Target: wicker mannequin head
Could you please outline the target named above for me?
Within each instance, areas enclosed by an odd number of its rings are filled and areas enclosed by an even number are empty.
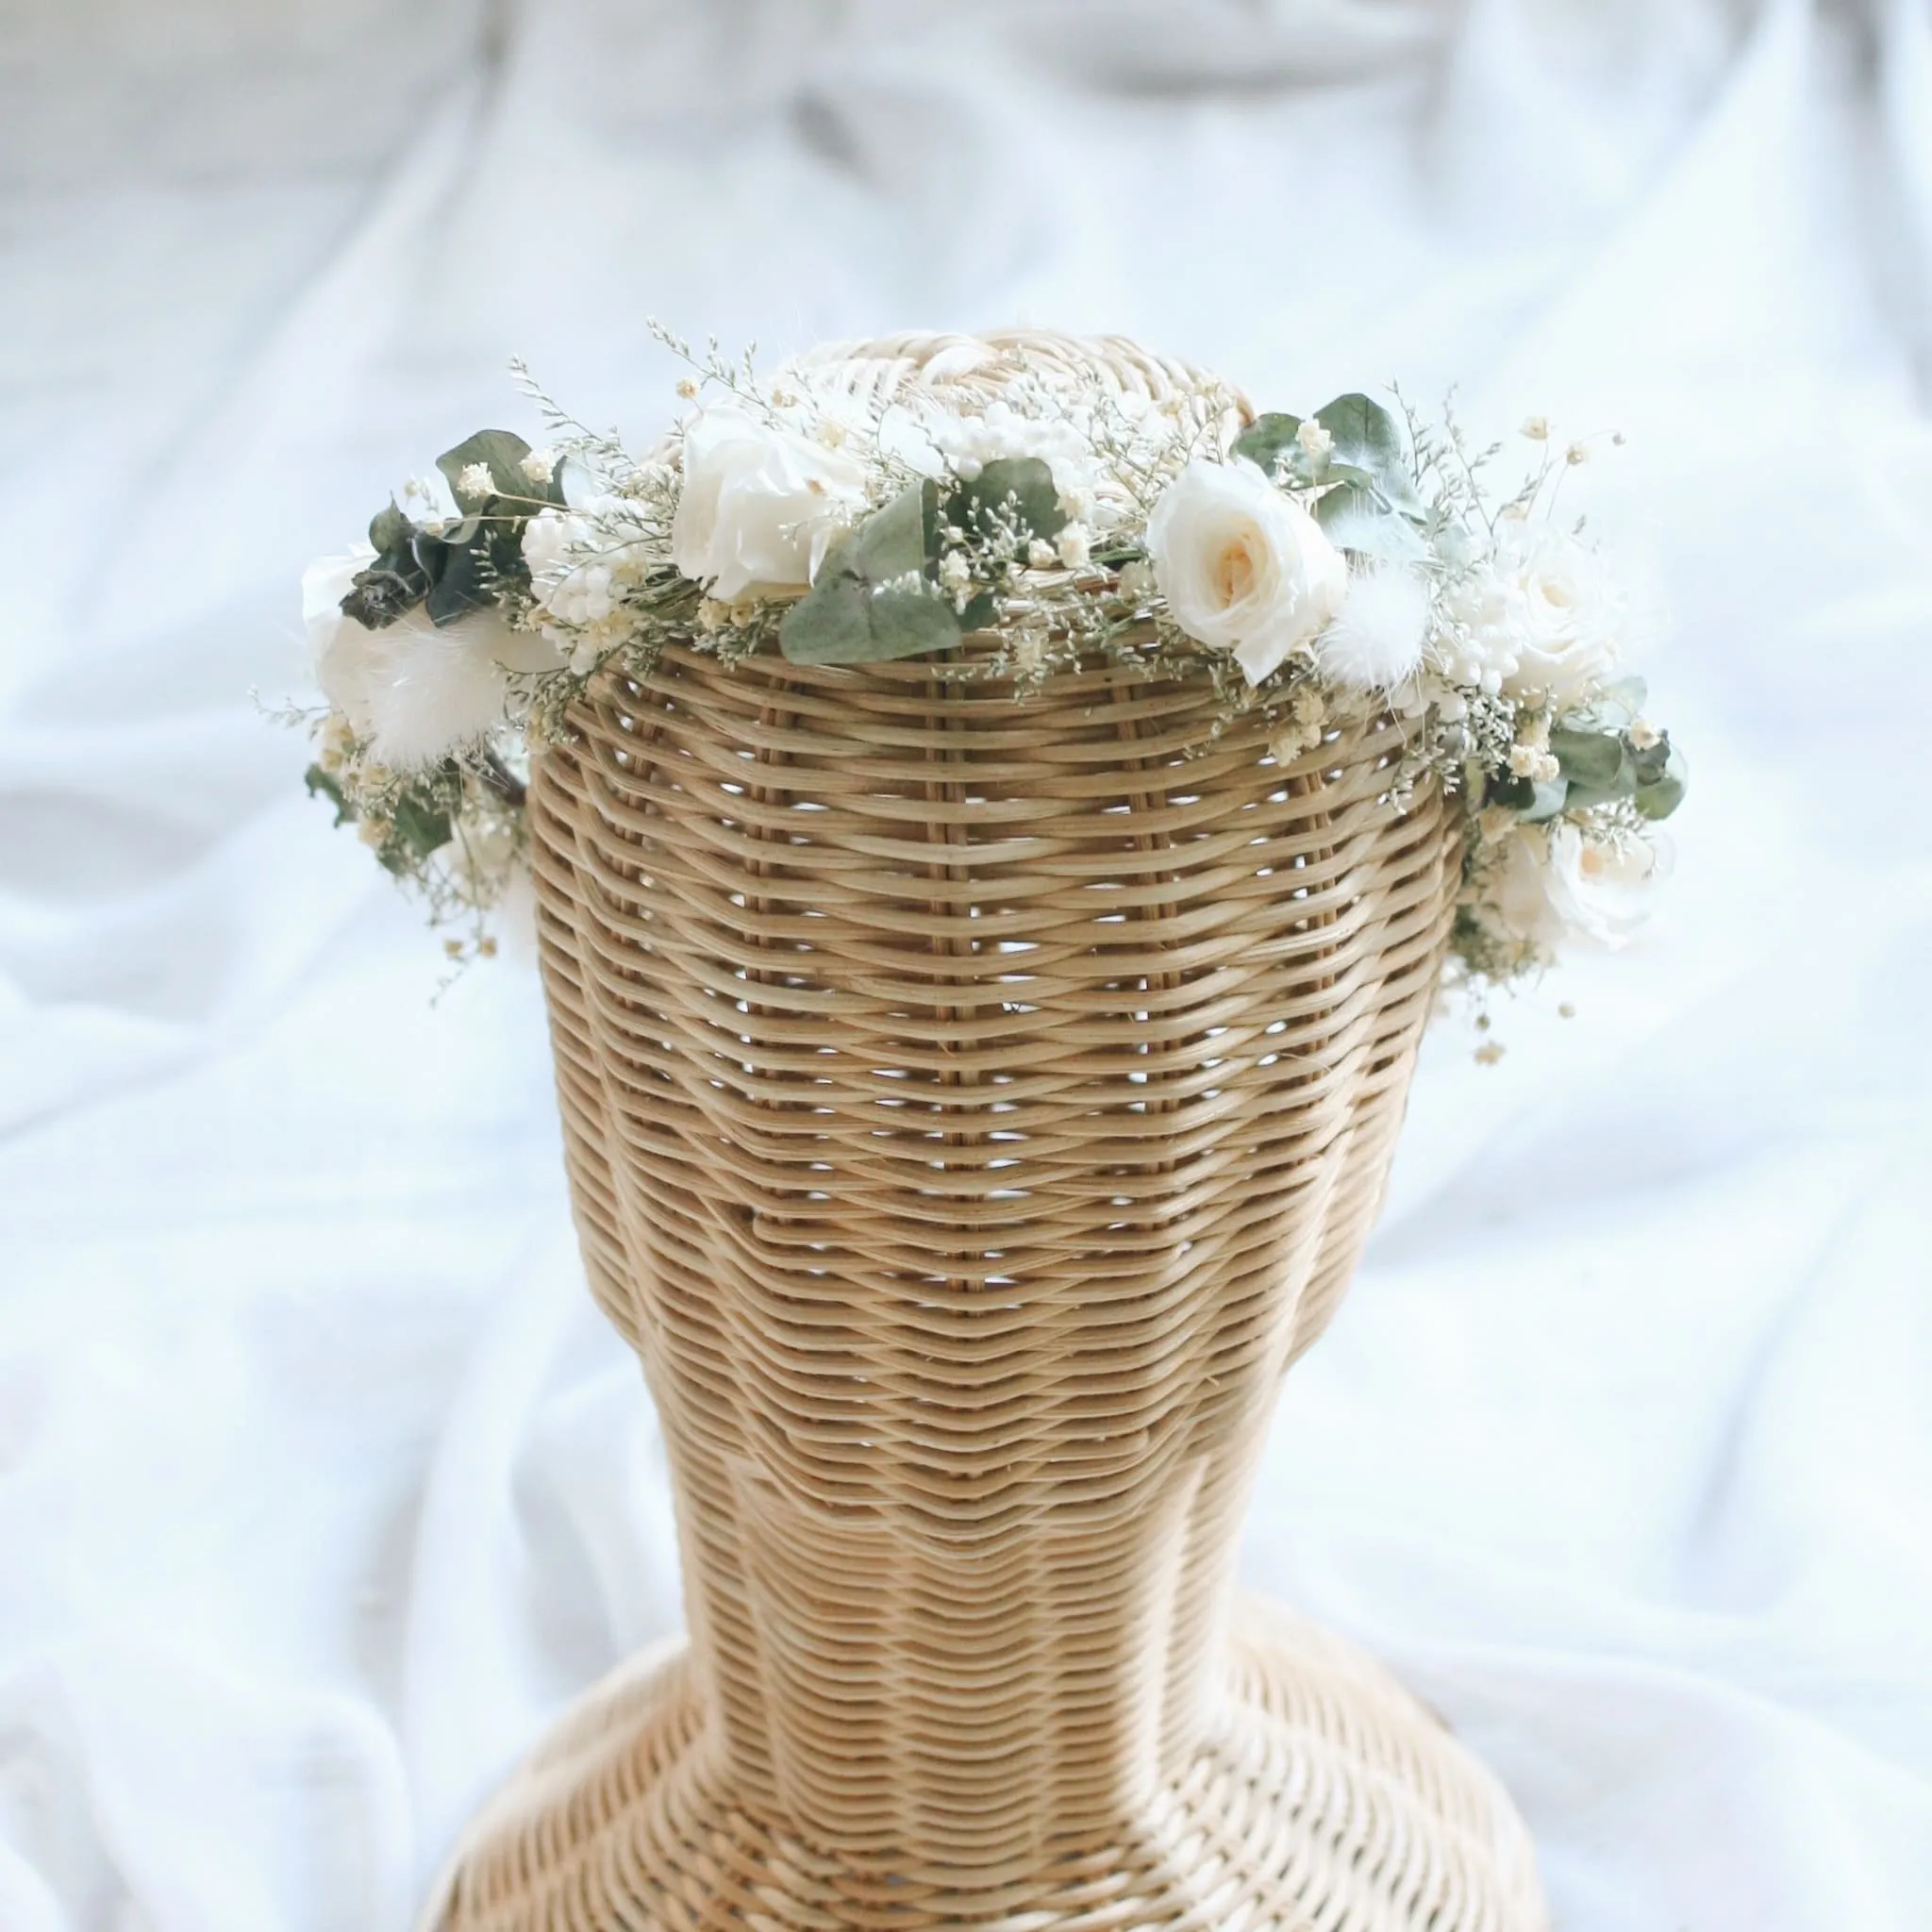
[[[935,1842],[964,1866],[1026,1819],[1046,1843],[1133,1802],[1119,1780],[1149,1774],[1194,1734],[1241,1497],[1282,1372],[1330,1313],[1372,1220],[1445,941],[1457,865],[1452,817],[1429,789],[1400,817],[1381,798],[1402,738],[1391,722],[1346,727],[1291,764],[1273,759],[1258,724],[1206,745],[1215,708],[1206,682],[1151,684],[1108,669],[1056,678],[1038,699],[948,681],[916,659],[841,671],[672,651],[648,681],[606,680],[576,716],[577,742],[541,758],[532,797],[544,948],[576,1206],[600,1299],[642,1355],[680,1478],[692,1623],[734,1777],[851,1857]],[[1121,342],[906,338],[808,358],[860,391],[925,382],[996,389],[1015,341],[1029,361],[1221,409],[1231,393]],[[999,1740],[1003,1691],[1045,1671],[1066,1679],[1058,1718],[1035,1740]],[[1142,1657],[1125,1695],[1119,1662]]]

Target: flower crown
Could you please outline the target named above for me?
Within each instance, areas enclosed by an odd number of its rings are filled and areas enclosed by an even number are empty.
[[[1498,497],[1487,477],[1502,445],[1473,450],[1449,410],[1439,426],[1349,393],[1307,416],[1253,413],[1233,391],[1200,377],[1154,393],[1105,378],[1105,343],[1087,360],[1006,343],[958,343],[930,359],[917,386],[854,385],[829,354],[791,365],[773,377],[655,331],[688,365],[680,424],[641,458],[565,415],[516,368],[548,428],[541,449],[508,431],[483,430],[438,458],[441,482],[414,480],[372,521],[365,546],[312,565],[303,580],[305,616],[326,711],[304,713],[320,743],[307,780],[442,921],[468,922],[451,955],[494,950],[484,918],[512,888],[528,852],[523,811],[530,746],[567,731],[568,709],[601,671],[646,675],[668,644],[711,653],[727,664],[773,649],[798,664],[852,666],[923,656],[945,677],[999,680],[1022,702],[1058,673],[1104,663],[1157,678],[1207,675],[1216,696],[1212,733],[1258,711],[1278,758],[1303,756],[1350,716],[1394,713],[1413,725],[1388,795],[1394,809],[1432,773],[1471,819],[1451,952],[1457,973],[1478,990],[1547,965],[1567,935],[1615,947],[1631,933],[1667,852],[1653,829],[1683,797],[1683,766],[1624,667],[1630,604],[1581,521],[1558,518],[1562,480],[1591,445],[1557,446],[1541,418],[1523,425],[1536,456],[1521,484]]]

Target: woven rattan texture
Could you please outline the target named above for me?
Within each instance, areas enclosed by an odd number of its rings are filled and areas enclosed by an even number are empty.
[[[915,1928],[968,1924],[1035,1932],[1229,1927],[1532,1931],[1543,1923],[1527,1840],[1495,1783],[1374,1664],[1318,1634],[1232,1614],[1231,1569],[1242,1506],[1283,1373],[1331,1314],[1373,1218],[1444,946],[1458,858],[1450,810],[1427,787],[1400,816],[1384,798],[1402,737],[1389,721],[1350,726],[1287,765],[1248,724],[1211,743],[1208,687],[1083,673],[1024,703],[913,662],[842,671],[671,652],[648,679],[606,678],[536,771],[531,799],[544,965],[576,1211],[594,1291],[645,1363],[677,1487],[691,1648],[599,1688],[475,1825],[430,1917],[457,1932],[612,1932],[619,1927]],[[901,381],[921,360],[985,381],[987,351],[941,338],[842,362],[856,383]],[[1186,375],[1111,344],[1093,352],[1123,385],[1158,394]]]

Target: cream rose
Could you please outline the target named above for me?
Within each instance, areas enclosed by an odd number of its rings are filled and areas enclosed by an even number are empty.
[[[371,630],[341,611],[341,602],[375,554],[366,544],[347,554],[318,559],[302,578],[304,619],[315,672],[325,695],[378,761],[402,772],[429,765],[503,722],[510,673],[556,670],[562,661],[554,647],[536,633],[513,630],[492,608],[476,610],[443,627],[434,625],[420,607],[391,625]]]
[[[1515,642],[1516,671],[1505,683],[1513,694],[1545,691],[1557,707],[1575,702],[1608,675],[1615,661],[1617,641],[1625,614],[1623,598],[1596,550],[1571,535],[1547,529],[1506,546],[1501,559],[1505,602]]]
[[[1148,521],[1146,542],[1158,586],[1177,625],[1199,642],[1233,653],[1250,684],[1259,684],[1297,648],[1313,639],[1341,609],[1349,591],[1346,563],[1316,522],[1249,461],[1192,460],[1161,494]]]
[[[1626,944],[1649,915],[1651,888],[1669,869],[1669,847],[1634,838],[1594,841],[1574,825],[1561,822],[1546,826],[1519,824],[1506,834],[1498,869],[1489,898],[1493,916],[1506,936],[1547,962],[1566,941],[1576,941],[1598,950],[1614,951]]]
[[[1627,943],[1649,916],[1652,887],[1669,869],[1669,847],[1631,836],[1609,840],[1591,840],[1573,824],[1558,823],[1549,831],[1549,898],[1565,932],[1598,949],[1615,951]]]
[[[1496,869],[1487,896],[1489,912],[1505,938],[1545,962],[1552,958],[1564,935],[1564,921],[1552,897],[1550,836],[1546,827],[1518,824],[1504,832]]]
[[[834,536],[865,504],[865,468],[856,458],[726,405],[702,409],[686,424],[683,438],[683,481],[672,530],[672,558],[682,575],[708,585],[713,596],[728,603],[757,586],[802,586],[811,582]]]
[[[1545,695],[1557,709],[1581,700],[1611,673],[1626,612],[1623,599],[1597,551],[1570,533],[1506,523],[1496,554],[1487,570],[1459,589],[1451,613],[1462,623],[1469,648],[1467,662],[1451,668],[1467,681],[1516,696]]]

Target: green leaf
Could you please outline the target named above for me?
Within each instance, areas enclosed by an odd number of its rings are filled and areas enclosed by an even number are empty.
[[[393,823],[396,836],[408,852],[418,859],[426,858],[449,841],[452,830],[450,818],[444,810],[406,791],[398,799],[393,811]]]
[[[1669,817],[1682,802],[1688,787],[1688,769],[1680,755],[1673,752],[1661,775],[1639,785],[1635,794],[1636,808],[1646,820],[1659,821]]]
[[[1639,786],[1640,774],[1634,757],[1619,733],[1591,731],[1559,726],[1550,734],[1550,748],[1557,758],[1570,788],[1566,809],[1585,809],[1606,802],[1633,796]]]
[[[1521,812],[1529,810],[1536,803],[1536,789],[1529,779],[1512,774],[1491,774],[1481,798],[1484,805],[1500,805]]]
[[[530,445],[513,431],[485,430],[477,432],[437,458],[437,466],[448,481],[460,509],[467,513],[482,509],[491,494],[525,499],[537,493],[521,468],[523,458],[529,454]],[[480,463],[491,473],[493,491],[466,491],[458,482],[464,469]]]
[[[1621,726],[1626,725],[1641,714],[1647,692],[1645,681],[1640,676],[1630,675],[1609,684],[1602,691],[1593,708],[1607,722]]]
[[[1312,512],[1326,533],[1348,537],[1345,546],[1361,554],[1397,556],[1407,558],[1422,556],[1425,548],[1405,522],[1392,515],[1375,476],[1358,465],[1329,459],[1324,465],[1323,480],[1335,485],[1315,501]]]
[[[997,613],[998,600],[991,591],[981,591],[973,597],[958,614],[959,627],[962,632],[978,630],[991,626]]]
[[[385,552],[356,575],[340,606],[344,614],[372,630],[393,624],[423,601],[434,581],[415,553],[422,533],[416,533],[409,541]]]
[[[1272,476],[1276,475],[1276,465],[1284,453],[1289,453],[1291,463],[1296,456],[1306,457],[1297,441],[1302,418],[1284,412],[1269,412],[1261,415],[1233,441],[1231,448],[1232,455],[1251,460]]]
[[[958,643],[961,621],[926,575],[927,560],[937,543],[937,486],[929,481],[907,490],[839,540],[828,554],[810,591],[787,612],[780,627],[781,649],[789,660],[801,663],[858,664],[919,655]]]
[[[442,628],[468,613],[495,602],[494,582],[484,575],[489,555],[487,543],[475,540],[467,544],[450,546],[446,552],[443,566],[427,594],[424,608],[433,624]]]
[[[378,556],[408,546],[413,525],[392,499],[389,505],[373,519],[368,528],[368,541]]]
[[[355,822],[356,812],[348,802],[338,780],[319,764],[311,764],[305,774],[305,784],[309,794],[325,796],[335,808],[334,825],[338,827]]]
[[[892,587],[873,588],[858,577],[827,568],[810,592],[788,612],[780,626],[781,649],[791,662],[841,665],[884,661],[947,648],[960,640],[960,623],[948,603],[935,592]]]
[[[1403,438],[1391,416],[1371,398],[1359,392],[1349,392],[1325,404],[1315,412],[1315,419],[1335,441],[1335,460],[1357,464],[1374,473],[1405,461]]]
[[[1306,488],[1325,484],[1337,485],[1317,500],[1313,512],[1325,529],[1352,525],[1357,541],[1346,545],[1366,554],[1413,554],[1416,546],[1374,537],[1374,522],[1396,514],[1420,524],[1424,515],[1414,487],[1402,433],[1389,413],[1365,395],[1351,392],[1322,407],[1313,419],[1332,439],[1333,448],[1324,455],[1312,455],[1299,441],[1304,420],[1286,411],[1263,414],[1233,441],[1232,454],[1257,462],[1270,476]]]
[[[1628,755],[1619,735],[1557,727],[1550,732],[1549,749],[1558,761],[1563,776],[1574,785],[1594,790],[1613,786],[1628,762]],[[1634,769],[1631,783],[1625,790],[1634,788]]]
[[[786,612],[780,625],[780,646],[785,658],[795,663],[845,664],[871,661],[874,653],[868,590],[860,578],[838,567],[835,558],[829,555],[810,591]]]
[[[1049,465],[1040,458],[998,458],[986,463],[975,479],[958,484],[946,500],[944,522],[977,534],[989,535],[1009,524],[1017,526],[1022,537],[1053,541],[1069,521],[1059,504]]]
[[[1315,419],[1335,440],[1329,461],[1329,475],[1343,467],[1363,471],[1372,478],[1375,491],[1390,509],[1420,519],[1424,513],[1416,492],[1402,432],[1389,412],[1364,394],[1352,392],[1335,399],[1316,411]]]
[[[1604,783],[1592,785],[1574,783],[1570,786],[1568,808],[1581,809],[1619,799],[1633,797],[1639,786],[1634,767],[1626,756],[1611,778]]]
[[[827,558],[820,577],[833,570],[848,573],[872,587],[922,573],[937,546],[937,485],[929,481],[908,488],[839,539]]]
[[[1526,823],[1541,824],[1555,819],[1574,803],[1567,781],[1560,778],[1553,782],[1538,781],[1533,784],[1533,803],[1523,814]]]
[[[1652,785],[1640,788],[1634,797],[1636,808],[1642,817],[1650,821],[1660,821],[1669,817],[1679,808],[1685,795],[1686,787],[1680,779],[1666,777]]]
[[[1424,566],[1429,561],[1429,543],[1417,524],[1409,519],[1388,511],[1376,498],[1366,498],[1352,490],[1332,491],[1318,501],[1314,514],[1330,539],[1338,547],[1358,557],[1395,566]]]
[[[1660,734],[1656,741],[1640,749],[1632,747],[1631,754],[1639,786],[1654,783],[1663,776],[1672,760],[1673,751],[1668,734]]]
[[[1256,462],[1273,480],[1307,489],[1328,483],[1351,483],[1358,492],[1372,491],[1374,479],[1371,471],[1341,458],[1338,449],[1313,453],[1299,441],[1304,419],[1287,412],[1269,412],[1260,417],[1231,444],[1231,455]],[[1341,512],[1344,493],[1338,491],[1322,500],[1331,506],[1331,514]]]
[[[521,547],[522,522],[512,517],[479,513],[467,518],[442,538],[420,531],[414,540],[414,551],[428,580],[424,601],[426,613],[438,627],[451,625],[471,611],[501,602],[500,590],[505,583],[528,584],[530,574]]]

